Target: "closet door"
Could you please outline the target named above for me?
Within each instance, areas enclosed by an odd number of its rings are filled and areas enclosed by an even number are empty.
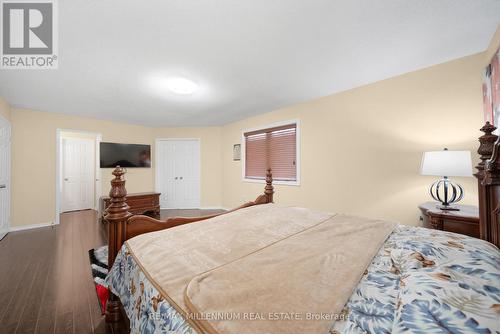
[[[177,182],[177,188],[179,189],[178,200],[179,200],[178,204],[179,208],[200,208],[200,146],[198,140],[190,140],[179,143],[182,148],[181,159],[179,159],[176,170]]]
[[[174,188],[176,183],[174,182],[175,174],[175,157],[177,156],[177,152],[175,142],[167,140],[156,141],[156,190],[161,193],[160,200],[160,208],[176,208],[177,204],[174,196],[176,192]]]
[[[164,140],[157,140],[157,154],[156,158],[157,180],[157,191],[162,193],[160,200],[160,204],[162,208],[178,209],[193,208],[200,208],[200,142],[196,139],[186,139],[174,140],[166,139]]]

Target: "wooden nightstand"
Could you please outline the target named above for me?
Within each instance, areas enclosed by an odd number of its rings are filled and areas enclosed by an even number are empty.
[[[418,206],[422,213],[421,218],[423,222],[424,227],[463,234],[477,238],[480,238],[479,227],[479,210],[477,206],[463,205],[453,205],[461,210],[457,211],[446,211],[439,209],[440,203],[434,202],[427,202]]]

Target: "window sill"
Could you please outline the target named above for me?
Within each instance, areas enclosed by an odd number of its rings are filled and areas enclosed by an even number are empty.
[[[294,181],[273,180],[273,185],[281,185],[296,186],[300,186],[300,180]],[[266,184],[265,179],[257,179],[243,178],[242,181],[245,182],[253,183],[257,183]]]

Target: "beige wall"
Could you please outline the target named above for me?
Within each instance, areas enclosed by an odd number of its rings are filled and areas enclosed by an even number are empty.
[[[232,161],[232,146],[240,142],[241,130],[289,119],[299,119],[301,128],[301,186],[277,186],[276,202],[297,205],[333,212],[344,212],[396,220],[406,224],[418,225],[418,204],[429,199],[426,188],[435,178],[418,175],[422,151],[444,148],[476,151],[478,130],[483,121],[480,72],[500,44],[500,28],[486,52],[446,63],[355,89],[268,113],[220,127],[188,128],[152,128],[57,114],[10,108],[5,100],[0,98],[0,115],[11,119],[13,132],[12,136],[12,226],[49,223],[55,220],[55,198],[56,128],[101,133],[103,141],[151,144],[154,164],[154,138],[201,138],[201,159],[202,175],[201,194],[203,207],[233,207],[254,197],[262,191],[263,184],[248,183],[241,180],[241,163]],[[128,169],[127,186],[129,192],[149,191],[154,189],[154,168],[148,169]],[[476,184],[474,178],[457,178],[467,191],[464,203],[476,204],[477,200]],[[107,194],[112,170],[102,169],[102,193]]]
[[[55,221],[56,135],[56,129],[68,129],[95,132],[102,134],[103,141],[110,141],[130,143],[153,144],[153,137],[149,128],[118,123],[28,110],[13,109],[11,114],[12,132],[12,219],[11,226],[15,226],[49,223]],[[129,169],[127,176],[127,187],[130,192],[147,191],[154,189],[153,169]],[[102,178],[103,192],[105,193],[111,177],[109,169],[103,169]]]
[[[418,225],[418,204],[429,199],[427,188],[436,178],[418,175],[422,152],[429,150],[439,150],[445,148],[475,151],[483,120],[480,70],[484,62],[484,53],[471,56],[305,103],[300,104],[224,126],[222,130],[223,207],[232,207],[245,200],[252,198],[262,190],[263,184],[242,182],[242,163],[232,161],[232,144],[240,143],[242,130],[288,119],[299,119],[301,128],[301,186],[276,186],[276,199],[278,203],[296,205],[332,212],[342,212],[389,219],[412,225]],[[466,195],[463,203],[477,203],[477,197],[475,178],[456,178],[464,186]]]
[[[18,226],[49,223],[55,221],[56,135],[56,129],[62,129],[94,132],[102,135],[102,140],[113,142],[147,144],[152,145],[153,168],[128,169],[127,177],[127,188],[130,193],[154,190],[154,146],[155,138],[200,138],[202,154],[201,161],[202,168],[201,203],[202,207],[220,207],[221,199],[221,186],[220,177],[221,173],[220,132],[220,127],[195,128],[153,128],[51,113],[20,109],[13,109],[11,115],[12,129],[12,153],[12,227]],[[112,169],[101,169],[102,193],[108,194]]]
[[[0,116],[6,119],[6,120],[10,120],[11,112],[10,107],[6,100],[1,97],[0,98]]]

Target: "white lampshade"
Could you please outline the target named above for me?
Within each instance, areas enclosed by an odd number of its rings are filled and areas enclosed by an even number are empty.
[[[454,151],[445,150],[441,151],[436,151],[424,152],[421,165],[421,175],[446,176],[472,176],[472,168],[471,155],[470,151]]]

